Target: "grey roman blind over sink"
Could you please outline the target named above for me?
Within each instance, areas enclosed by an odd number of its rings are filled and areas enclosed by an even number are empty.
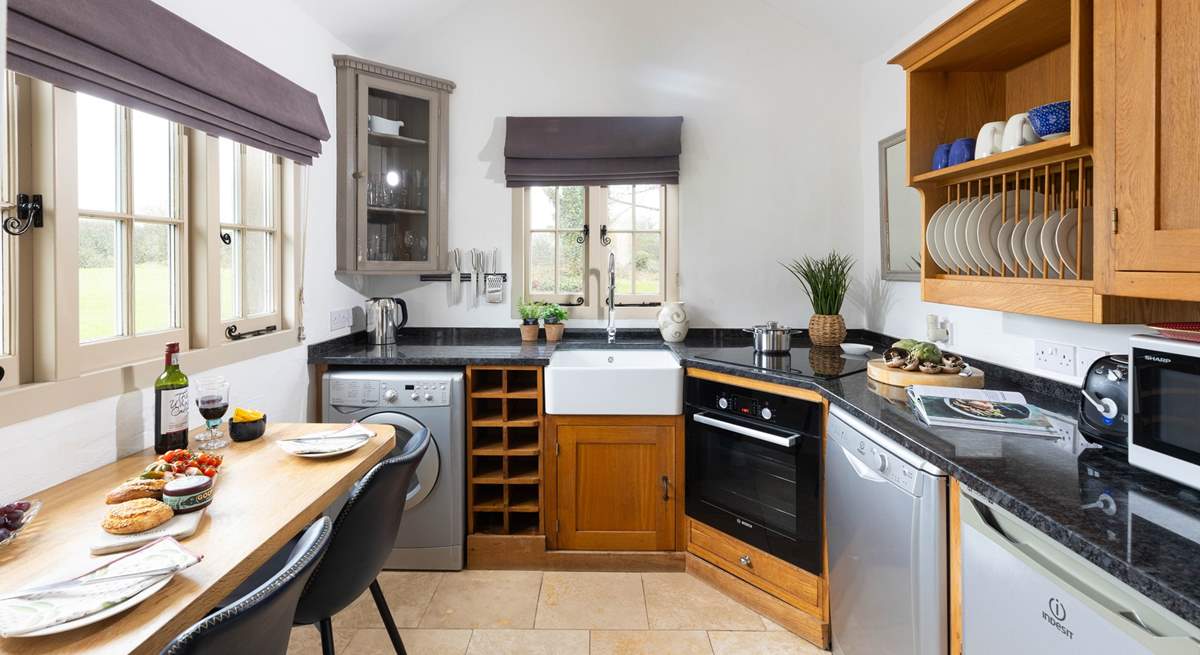
[[[569,185],[650,184],[677,184],[679,180],[679,163],[682,117],[507,117],[505,155],[506,186],[513,187]]]
[[[150,0],[7,0],[7,64],[10,69],[74,91],[90,94],[287,157],[306,164],[321,152],[321,145],[330,135],[316,96]]]

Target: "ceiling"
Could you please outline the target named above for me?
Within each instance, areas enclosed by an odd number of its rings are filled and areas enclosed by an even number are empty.
[[[932,16],[945,11],[949,0],[760,0],[788,18],[807,27],[815,25],[834,42],[840,44],[842,53],[853,61],[863,61],[885,54],[895,54],[886,51]],[[463,5],[480,0],[294,0],[301,8],[354,50],[368,56],[388,42],[430,27]],[[565,2],[575,2],[580,0],[559,0]]]

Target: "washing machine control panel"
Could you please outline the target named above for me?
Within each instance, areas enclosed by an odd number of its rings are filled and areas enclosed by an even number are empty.
[[[329,403],[336,406],[351,407],[424,407],[445,406],[449,404],[449,384],[444,381],[416,380],[412,381],[394,380],[381,381],[377,380],[332,379],[329,385]]]

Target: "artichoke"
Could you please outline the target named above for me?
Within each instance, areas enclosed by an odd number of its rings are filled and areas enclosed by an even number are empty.
[[[892,347],[902,349],[906,351],[910,351],[922,342],[914,339],[903,339],[894,343]]]
[[[935,363],[940,365],[942,361],[942,352],[935,344],[927,342],[919,342],[913,347],[909,349],[910,353],[918,357],[920,361]]]

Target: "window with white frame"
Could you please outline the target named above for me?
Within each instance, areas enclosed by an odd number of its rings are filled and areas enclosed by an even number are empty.
[[[16,295],[18,275],[15,238],[0,230],[0,372],[0,388],[16,385],[19,381],[19,370],[16,317],[17,313]],[[15,77],[6,71],[3,77],[4,90],[0,97],[0,161],[3,165],[0,175],[0,221],[6,221],[15,216],[16,208],[17,170],[16,141],[16,108]]]
[[[182,302],[184,282],[182,259],[186,228],[184,217],[186,166],[180,153],[181,128],[170,121],[80,93],[75,95],[75,130],[78,202],[78,275],[79,341],[95,352],[107,354],[92,362],[98,366],[112,365],[140,355],[151,356],[168,340],[185,340]]]
[[[223,242],[220,259],[220,316],[223,323],[236,324],[240,333],[278,323],[279,307],[278,289],[281,263],[280,212],[280,173],[277,157],[258,149],[221,138],[218,142],[220,228]]]
[[[677,296],[677,186],[652,184],[642,185],[535,187],[514,189],[514,248],[520,268],[515,272],[522,295],[514,297],[514,304],[523,300],[553,302],[566,306],[574,317],[602,317],[607,301],[607,267],[610,253],[615,257],[616,280],[615,291],[617,309],[626,317],[651,316],[660,304]]]

